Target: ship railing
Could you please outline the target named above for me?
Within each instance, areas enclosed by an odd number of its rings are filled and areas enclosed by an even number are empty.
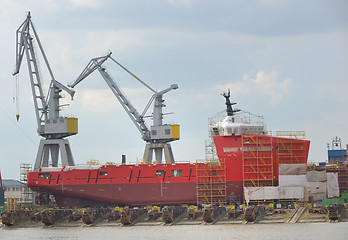
[[[76,164],[73,166],[64,166],[60,164],[57,166],[52,166],[42,167],[41,166],[40,171],[61,171],[63,167],[65,171],[76,169],[99,169],[101,166],[106,165],[119,166],[123,165],[122,163],[108,162],[104,164],[88,164],[90,163],[84,164]],[[197,164],[189,161],[177,161],[174,163],[169,163],[173,165],[178,164],[190,164],[194,165]],[[136,162],[130,162],[126,164],[129,165],[156,165],[157,163],[146,164],[141,162],[142,163]],[[31,172],[34,170],[30,169],[32,170],[25,171],[27,172]],[[165,162],[161,164],[167,164]]]
[[[208,166],[212,167],[217,166],[221,166],[221,163],[218,158],[217,160],[213,159],[215,160],[209,160],[205,159],[203,160],[198,160],[196,161],[196,165],[201,166]]]
[[[126,164],[129,165],[155,165],[160,163],[154,162],[150,163],[138,162],[130,162]],[[169,163],[163,162],[160,164],[173,164],[171,165],[175,164],[173,165],[177,164],[188,163],[195,164],[189,161],[176,161],[173,163]],[[116,164],[110,164],[113,165],[123,165],[118,163]]]
[[[276,134],[277,137],[281,137],[297,139],[304,139],[306,138],[306,134],[305,131],[277,131]]]

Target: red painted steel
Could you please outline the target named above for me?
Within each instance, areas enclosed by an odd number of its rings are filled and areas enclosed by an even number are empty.
[[[48,171],[28,172],[27,184],[33,190],[39,192],[48,192],[54,195],[58,206],[82,206],[105,205],[153,205],[176,204],[195,204],[197,201],[196,178],[196,164],[188,163],[178,163],[174,164],[154,164],[124,165],[104,165],[99,168],[79,169],[76,167],[64,167],[59,171]],[[215,136],[214,141],[219,159],[225,159],[226,163],[226,195],[228,203],[233,200],[239,201],[243,199],[243,187],[242,136]],[[289,163],[292,157],[285,158],[286,145],[286,140],[282,139],[282,150],[280,147],[280,141],[278,137],[273,137],[272,141],[273,147],[272,151],[274,164],[274,179],[273,184],[277,186],[278,180],[278,164],[284,162]],[[291,143],[296,143],[297,148],[302,152],[301,156],[296,163],[307,163],[309,147],[309,141],[305,140],[297,140],[291,139]],[[279,153],[283,154],[279,159]]]

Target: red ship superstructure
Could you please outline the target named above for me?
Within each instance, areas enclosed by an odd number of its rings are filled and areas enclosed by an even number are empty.
[[[284,174],[292,176],[299,174],[305,174],[307,163],[310,142],[304,139],[304,132],[282,131],[277,132],[277,137],[272,136],[264,127],[263,117],[258,116],[238,110],[233,110],[232,105],[236,104],[229,101],[230,92],[223,94],[226,99],[227,115],[223,121],[217,123],[212,126],[212,133],[217,153],[218,159],[224,159],[226,162],[226,190],[228,199],[234,199],[240,202],[244,199],[243,191],[245,187],[256,187],[279,186],[279,176]]]

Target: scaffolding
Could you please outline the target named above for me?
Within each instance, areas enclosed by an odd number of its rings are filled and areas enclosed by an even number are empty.
[[[15,198],[7,198],[7,211],[16,211],[17,209],[17,199]]]
[[[341,196],[343,192],[347,191],[348,193],[348,165],[347,165],[343,163],[338,163],[336,164],[328,165],[326,166],[326,170],[327,172],[331,172],[338,173],[338,182],[339,192],[340,196]]]
[[[217,154],[215,145],[213,137],[213,136],[217,135],[214,133],[213,126],[215,123],[216,125],[217,119],[221,119],[222,114],[226,114],[224,110],[223,112],[221,112],[214,117],[208,118],[208,125],[209,139],[205,141],[205,159],[208,160],[212,160],[217,158]]]
[[[272,137],[266,136],[244,134],[242,137],[242,159],[243,181],[243,187],[252,187],[273,186],[274,182],[274,165],[273,152]]]
[[[32,192],[27,185],[27,172],[33,171],[32,170],[32,164],[29,164],[23,163],[21,164],[20,165],[20,181],[24,183],[25,183],[25,185],[22,190],[21,194],[22,202],[21,200],[21,205],[24,207],[29,207],[32,203],[33,198],[32,193]]]
[[[197,161],[196,166],[196,174],[197,196],[197,204],[225,205],[226,205],[226,170],[225,159],[213,159],[207,160]]]
[[[346,191],[348,192],[348,166],[342,163],[338,163],[338,180],[340,196],[342,196],[342,193]]]
[[[277,138],[276,139],[276,144],[278,163],[281,164],[307,164],[307,156],[305,146],[301,140],[306,138],[305,137],[305,132],[303,131],[277,131],[276,134]]]
[[[100,161],[95,159],[92,159],[87,161],[87,165],[92,166],[100,165]]]

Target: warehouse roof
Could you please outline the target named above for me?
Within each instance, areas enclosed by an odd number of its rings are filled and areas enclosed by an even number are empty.
[[[2,183],[3,187],[17,187],[26,186],[26,184],[17,180],[11,179],[2,179]]]

